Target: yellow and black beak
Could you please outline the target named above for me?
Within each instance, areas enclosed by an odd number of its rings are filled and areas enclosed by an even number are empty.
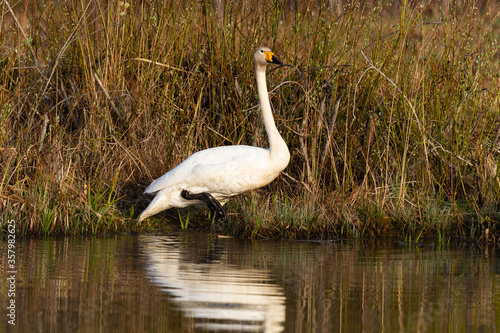
[[[273,52],[269,51],[264,51],[265,58],[268,63],[279,64],[277,65],[282,65],[284,64],[280,61],[278,59],[274,54]]]

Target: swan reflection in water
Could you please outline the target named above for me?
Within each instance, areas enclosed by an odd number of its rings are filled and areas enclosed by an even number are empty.
[[[207,254],[207,244],[199,245],[199,251],[193,251],[193,245],[189,245],[189,251],[186,244],[171,236],[140,236],[140,251],[145,262],[146,269],[149,279],[166,293],[172,296],[171,300],[176,304],[186,317],[195,318],[195,328],[210,330],[232,330],[250,332],[282,332],[285,319],[285,298],[283,289],[273,281],[270,272],[260,269],[242,268],[228,262],[224,259],[228,251],[222,246]]]

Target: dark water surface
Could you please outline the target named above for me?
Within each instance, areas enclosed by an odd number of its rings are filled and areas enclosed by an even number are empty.
[[[496,332],[500,327],[500,260],[497,251],[464,246],[451,248],[415,247],[393,244],[373,246],[355,242],[248,241],[216,237],[192,232],[168,236],[121,236],[15,240],[15,267],[7,266],[7,241],[0,242],[0,267],[2,271],[0,283],[1,318],[0,331],[39,332],[188,332],[193,331],[258,332]],[[15,326],[10,325],[7,306],[13,297],[15,301]],[[13,282],[7,279],[15,268],[15,297],[8,296]]]

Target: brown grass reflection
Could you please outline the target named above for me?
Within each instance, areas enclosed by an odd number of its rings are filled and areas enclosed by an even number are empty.
[[[500,300],[497,253],[489,249],[464,246],[446,248],[376,245],[351,242],[245,241],[191,233],[183,233],[174,237],[156,236],[124,236],[19,240],[16,245],[18,250],[16,299],[18,319],[16,329],[21,332],[44,331],[69,331],[92,332],[100,331],[169,332],[213,331],[222,329],[297,332],[362,332],[496,331],[499,324]],[[5,276],[7,269],[6,256],[0,256],[0,300],[5,304],[7,285]],[[4,319],[0,325],[0,332],[11,328]],[[5,253],[6,243],[1,242],[0,252]]]

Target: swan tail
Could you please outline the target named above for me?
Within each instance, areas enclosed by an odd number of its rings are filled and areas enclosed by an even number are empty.
[[[147,207],[138,217],[137,222],[140,223],[145,219],[167,209],[171,208],[171,206],[166,199],[165,196],[159,194],[159,195],[155,196],[148,206]]]

